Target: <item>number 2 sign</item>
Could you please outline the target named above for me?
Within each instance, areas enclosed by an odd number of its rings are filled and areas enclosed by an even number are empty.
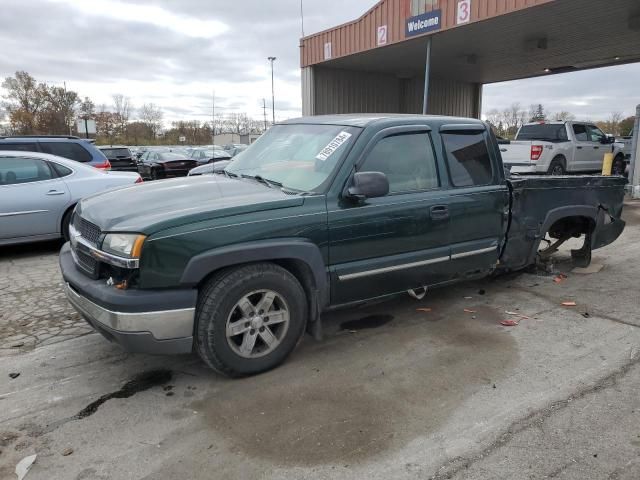
[[[383,25],[378,27],[377,32],[377,45],[379,46],[388,44],[387,43],[387,25]]]
[[[471,0],[459,0],[457,7],[457,17],[456,24],[462,24],[470,22],[471,12]]]

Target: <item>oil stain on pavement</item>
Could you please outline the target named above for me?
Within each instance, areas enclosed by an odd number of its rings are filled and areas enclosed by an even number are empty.
[[[491,389],[494,383],[508,374],[517,364],[519,357],[516,343],[511,333],[498,325],[500,313],[486,306],[477,306],[474,318],[460,311],[453,311],[446,299],[427,318],[415,310],[415,301],[398,300],[370,308],[398,312],[394,317],[370,311],[378,328],[346,336],[339,331],[322,342],[305,344],[294,352],[293,358],[280,368],[262,375],[241,380],[222,380],[202,399],[188,406],[204,414],[205,422],[201,427],[210,431],[215,438],[221,437],[233,453],[264,459],[280,465],[317,465],[327,463],[351,464],[404,446],[413,439],[435,432],[471,394],[483,389]],[[345,327],[345,323],[328,316],[327,321]],[[375,355],[362,355],[362,349],[373,351]],[[347,323],[348,328],[364,328]]]

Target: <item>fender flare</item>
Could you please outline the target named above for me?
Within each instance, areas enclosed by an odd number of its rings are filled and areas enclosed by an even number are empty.
[[[573,205],[571,206],[564,206],[549,211],[546,216],[539,230],[535,240],[527,262],[529,264],[533,263],[543,237],[554,223],[563,218],[572,217],[585,217],[593,220],[595,225],[598,226],[598,219],[600,211],[599,207],[580,205]]]
[[[269,240],[241,243],[218,248],[207,251],[193,257],[188,263],[181,277],[181,284],[192,287],[196,286],[208,275],[222,268],[263,261],[284,260],[295,260],[303,262],[309,267],[321,305],[326,303],[329,298],[329,286],[327,270],[322,254],[318,246],[312,242],[295,238],[282,238]]]

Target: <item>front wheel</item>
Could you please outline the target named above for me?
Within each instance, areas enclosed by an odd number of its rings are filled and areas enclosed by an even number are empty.
[[[233,377],[252,375],[272,369],[282,363],[293,350],[304,332],[307,318],[307,300],[304,290],[296,278],[286,269],[270,263],[262,263],[237,268],[213,277],[201,290],[197,311],[196,350],[205,363],[218,372]]]

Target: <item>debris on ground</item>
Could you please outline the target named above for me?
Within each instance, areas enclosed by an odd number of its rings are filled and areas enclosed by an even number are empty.
[[[11,348],[20,348],[24,346],[26,344],[23,342],[19,342],[17,343],[13,344],[12,343]]]
[[[12,379],[14,379],[20,376],[20,373],[9,373],[9,377]]]
[[[466,313],[468,313],[472,314],[477,313],[476,310],[472,310],[472,309],[465,308],[463,311]]]
[[[510,311],[506,311],[504,312],[508,315],[517,316],[521,318],[521,319],[528,320],[530,319],[530,317],[525,315],[518,312]]]
[[[584,312],[583,314],[582,312],[582,316],[585,318],[590,318],[590,314],[588,312]]]
[[[464,299],[467,300],[473,299],[473,297],[471,296],[465,296]]]
[[[416,311],[428,313],[432,311],[432,309],[430,308],[425,307],[423,308],[417,308]]]
[[[479,295],[485,295],[486,291],[484,289],[480,289],[478,292]]]
[[[572,273],[580,274],[585,275],[597,273],[601,271],[604,267],[604,264],[592,263],[587,267],[585,268],[577,267],[572,270]]]
[[[562,306],[571,307],[577,306],[576,302],[572,301],[566,301],[561,303]]]
[[[564,273],[560,273],[554,277],[553,281],[558,284],[561,283],[568,278],[567,275],[563,274]]]
[[[512,326],[516,326],[520,323],[514,320],[504,320],[500,322],[502,326],[507,326],[511,327]]]
[[[23,480],[36,460],[37,455],[35,454],[24,458],[16,465],[15,472],[18,480]]]
[[[67,448],[61,452],[61,455],[64,456],[68,456],[74,453],[74,449],[70,447]]]

